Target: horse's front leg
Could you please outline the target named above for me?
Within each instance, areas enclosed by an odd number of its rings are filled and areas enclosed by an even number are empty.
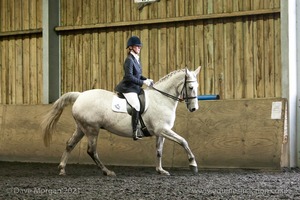
[[[178,135],[178,134],[171,130],[166,130],[162,132],[162,136],[171,140],[181,145],[186,151],[188,155],[189,165],[190,169],[192,170],[194,174],[198,174],[198,170],[197,163],[195,159],[195,157],[190,149],[187,141],[182,137]]]
[[[165,138],[161,136],[157,136],[156,139],[156,153],[157,157],[156,170],[159,174],[166,175],[170,175],[170,173],[162,168],[162,157],[163,147],[165,139]]]

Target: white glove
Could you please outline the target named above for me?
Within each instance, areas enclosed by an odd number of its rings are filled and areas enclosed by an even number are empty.
[[[153,80],[151,79],[147,79],[143,81],[144,84],[149,87],[150,86],[153,84]]]

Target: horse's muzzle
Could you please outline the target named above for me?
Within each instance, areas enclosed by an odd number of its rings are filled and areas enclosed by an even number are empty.
[[[197,110],[196,108],[193,108],[188,110],[191,112],[193,112]]]

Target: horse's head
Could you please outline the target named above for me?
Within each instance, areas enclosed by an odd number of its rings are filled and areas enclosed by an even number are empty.
[[[186,104],[189,111],[192,112],[196,111],[199,108],[198,103],[198,94],[197,96],[198,91],[198,87],[199,85],[197,80],[197,76],[201,69],[201,66],[200,66],[194,71],[188,71],[190,70],[186,69],[184,84],[182,90],[182,97]]]

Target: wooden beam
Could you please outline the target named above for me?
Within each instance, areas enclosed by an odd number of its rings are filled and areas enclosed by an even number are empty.
[[[35,34],[42,33],[43,29],[41,28],[37,29],[24,30],[14,31],[0,32],[0,37],[12,36],[25,35]]]
[[[136,21],[124,22],[115,22],[111,23],[95,24],[82,25],[72,26],[59,26],[55,27],[55,31],[59,32],[68,31],[78,30],[93,29],[109,28],[120,27],[128,26],[145,25],[149,25],[165,23],[183,22],[190,21],[202,20],[213,19],[227,18],[234,17],[248,16],[255,15],[265,15],[269,14],[280,13],[280,9],[265,9],[261,10],[241,11],[228,13],[210,14],[202,15],[190,16],[176,17],[160,19],[140,20]]]

